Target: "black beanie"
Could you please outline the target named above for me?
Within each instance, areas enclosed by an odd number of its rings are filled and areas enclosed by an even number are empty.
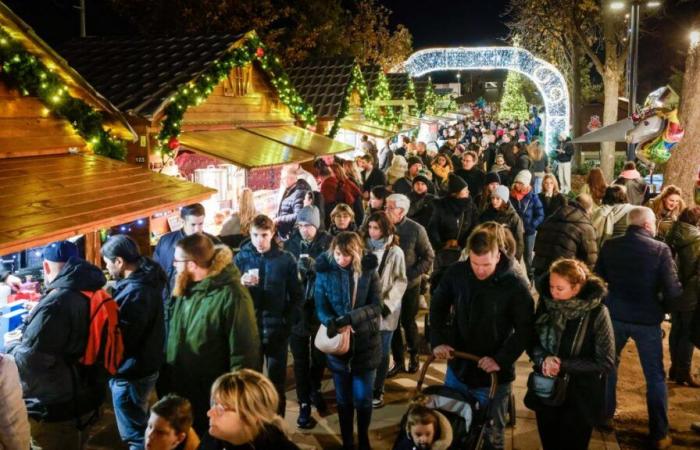
[[[422,182],[427,185],[425,186],[429,186],[432,184],[431,183],[427,177],[423,175],[418,175],[412,179],[412,185],[415,185],[416,182]]]
[[[495,182],[500,184],[501,183],[500,176],[495,172],[490,172],[486,174],[485,181],[485,185],[487,185]]]
[[[448,178],[448,183],[447,188],[448,194],[456,194],[463,190],[463,189],[468,187],[467,183],[460,177],[451,173]]]
[[[119,257],[123,258],[125,262],[132,263],[138,261],[141,257],[138,245],[131,237],[124,235],[114,235],[109,238],[102,247],[101,252],[104,257],[112,261]]]

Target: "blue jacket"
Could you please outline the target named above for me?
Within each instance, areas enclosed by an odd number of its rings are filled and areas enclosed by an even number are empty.
[[[681,295],[682,291],[675,264],[668,245],[656,240],[645,230],[638,226],[630,225],[623,236],[607,240],[602,247],[594,270],[608,283],[608,294],[605,302],[610,312],[611,318],[618,321],[644,325],[659,325],[664,317],[664,306],[660,293],[665,301],[669,301]]]
[[[124,359],[118,371],[117,378],[138,379],[157,372],[164,360],[165,340],[165,327],[163,306],[161,296],[167,282],[165,273],[160,266],[149,258],[143,257],[138,269],[128,277],[118,281],[112,293],[113,298],[119,306],[119,321],[125,348]]]
[[[299,307],[302,303],[303,297],[301,286],[297,273],[297,266],[295,258],[288,252],[282,250],[274,243],[269,251],[263,254],[259,253],[249,240],[242,246],[241,251],[234,257],[234,263],[243,275],[251,269],[259,269],[259,284],[248,288],[252,298],[261,339],[264,344],[279,339],[288,339],[291,325],[299,320]]]
[[[531,189],[520,202],[511,195],[509,200],[523,221],[524,230],[527,237],[535,233],[537,229],[544,220],[544,210],[541,202],[538,196],[533,192],[535,191]]]
[[[316,262],[316,271],[315,302],[318,317],[321,323],[330,328],[335,326],[332,322],[342,320],[349,321],[354,331],[352,335],[351,350],[345,355],[340,356],[328,355],[327,359],[330,370],[356,373],[376,369],[381,361],[381,341],[379,332],[381,307],[379,280],[376,271],[378,264],[376,256],[372,255],[363,258],[362,271],[357,284],[355,305],[351,309],[351,299],[354,281],[352,270],[341,268],[328,253],[324,253]]]
[[[100,382],[89,369],[78,364],[78,360],[83,356],[88,339],[89,313],[89,300],[80,292],[100,290],[107,281],[99,268],[79,258],[71,258],[47,287],[47,293],[32,311],[24,328],[21,341],[7,351],[15,358],[22,383],[23,393],[30,416],[58,420],[70,420],[75,400],[78,404],[79,414],[84,414],[92,410],[102,402],[106,385],[106,379]],[[72,372],[77,374],[78,391],[74,398]]]
[[[285,190],[284,194],[279,206],[276,218],[277,230],[279,235],[284,239],[288,238],[296,222],[297,213],[302,209],[304,200],[306,193],[312,191],[311,187],[304,179],[298,179],[295,184]]]

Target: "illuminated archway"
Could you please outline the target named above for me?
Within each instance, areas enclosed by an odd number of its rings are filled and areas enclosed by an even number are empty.
[[[551,64],[536,57],[526,50],[516,47],[455,47],[453,48],[434,48],[421,50],[414,53],[402,64],[394,68],[390,72],[407,72],[413,77],[419,77],[429,72],[456,70],[489,70],[502,69],[515,71],[531,79],[537,87],[543,99],[545,108],[544,132],[546,152],[550,152],[556,147],[558,134],[563,131],[569,133],[570,113],[568,88],[562,74]]]

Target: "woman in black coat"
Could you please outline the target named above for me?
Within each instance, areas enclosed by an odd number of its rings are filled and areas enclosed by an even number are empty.
[[[604,402],[605,375],[613,370],[615,362],[614,334],[609,313],[602,301],[606,293],[605,283],[590,272],[586,264],[574,259],[561,259],[552,264],[548,274],[541,281],[538,287],[541,296],[535,320],[535,344],[530,354],[536,372],[547,377],[569,377],[565,398],[559,406],[553,406],[529,388],[525,398],[525,404],[536,412],[538,430],[544,450],[558,450],[562,449],[583,450],[588,448],[593,428],[600,417]],[[578,332],[583,333],[579,352],[573,355],[576,338]]]
[[[549,217],[559,208],[567,204],[568,202],[567,198],[559,192],[559,187],[556,178],[551,174],[546,174],[543,179],[542,184],[542,191],[538,195],[543,207],[545,220]]]
[[[515,209],[510,203],[510,192],[506,186],[500,185],[491,193],[489,204],[479,217],[479,223],[491,221],[499,223],[505,226],[509,229],[515,240],[516,244],[516,252],[515,256],[516,260],[520,260],[524,251],[524,227],[522,219]]]
[[[468,187],[465,181],[457,175],[449,174],[448,192],[444,197],[434,201],[432,214],[427,231],[432,244],[437,251],[448,248],[463,248],[473,227],[477,225],[478,211],[473,201],[469,196]]]

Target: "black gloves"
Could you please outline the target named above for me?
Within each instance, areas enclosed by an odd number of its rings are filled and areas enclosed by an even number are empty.
[[[351,325],[351,319],[349,314],[347,314],[334,319],[335,325],[337,328],[341,328],[345,326]]]
[[[331,320],[328,325],[327,328],[327,335],[330,340],[338,334],[336,325],[334,320]]]

